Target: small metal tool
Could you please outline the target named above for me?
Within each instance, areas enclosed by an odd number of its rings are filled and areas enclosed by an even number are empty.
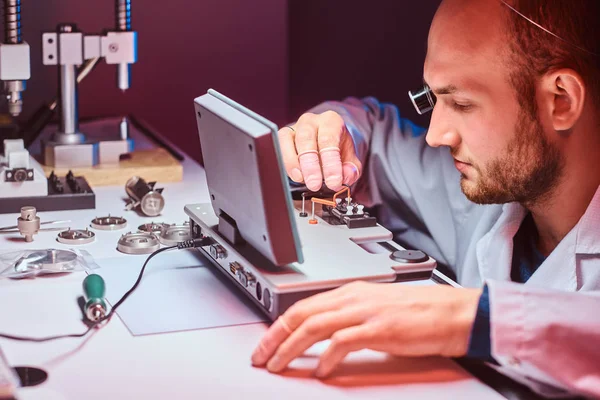
[[[17,232],[18,232],[18,225],[14,225],[12,226],[0,227],[0,233]],[[56,221],[52,221],[40,222],[40,225],[59,224],[72,222],[69,220],[54,220]],[[63,229],[65,228],[41,228],[40,231],[46,230],[50,230]]]
[[[127,221],[125,218],[112,216],[109,214],[108,216],[99,218],[97,217],[91,221],[90,226],[95,229],[102,230],[117,230],[125,228],[127,225]]]
[[[125,186],[125,190],[131,201],[127,206],[125,210],[130,210],[138,206],[145,215],[154,217],[159,215],[162,211],[165,204],[164,197],[162,196],[163,188],[155,188],[156,182],[151,182],[147,183],[142,177],[134,176],[128,180]]]
[[[118,242],[117,249],[118,250],[126,254],[148,254],[160,249],[160,243],[157,237],[152,233],[130,233],[122,235]]]
[[[25,237],[25,242],[33,242],[33,235],[37,234],[40,228],[40,218],[36,214],[36,208],[31,206],[26,206],[21,208],[21,216],[17,220],[17,228],[21,234],[21,235]]]
[[[90,243],[95,240],[95,233],[87,229],[83,230],[74,230],[70,229],[63,231],[58,234],[57,239],[60,243],[74,245],[81,245]]]
[[[180,242],[192,239],[191,229],[188,221],[187,221],[180,225],[173,224],[168,226],[162,231],[158,237],[159,241],[164,245],[169,246],[175,245]]]
[[[84,312],[87,319],[92,322],[95,322],[106,316],[107,308],[105,300],[105,283],[102,277],[96,274],[90,274],[84,279],[83,283],[84,295],[86,302],[84,308]]]

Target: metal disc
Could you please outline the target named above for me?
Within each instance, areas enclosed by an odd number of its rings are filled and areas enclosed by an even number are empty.
[[[117,230],[125,228],[127,225],[127,219],[120,217],[116,217],[108,215],[107,217],[96,218],[92,220],[90,226],[95,229],[102,230]]]
[[[57,237],[58,241],[64,244],[79,245],[90,243],[95,240],[95,232],[90,231],[86,228],[85,230],[68,230],[60,232]]]
[[[159,222],[157,223],[153,222],[149,222],[151,223],[146,223],[138,226],[138,231],[143,232],[150,233],[161,234],[163,230],[170,226],[170,225],[165,223]]]
[[[77,259],[77,254],[68,250],[62,250],[53,249],[49,250],[43,250],[35,251],[26,256],[21,258],[14,266],[15,271],[24,273],[30,270],[51,270],[57,272],[62,272],[72,270],[71,263]]]
[[[180,242],[192,239],[191,231],[190,229],[189,222],[186,221],[183,225],[172,225],[168,226],[163,230],[158,238],[162,244],[167,246],[171,246],[175,245]]]
[[[391,253],[390,257],[392,260],[404,263],[418,263],[427,261],[429,258],[425,253],[419,250],[398,250]]]
[[[138,233],[129,233],[121,236],[118,242],[117,249],[118,250],[126,254],[148,254],[160,249],[160,243],[155,235],[151,233],[140,232]]]

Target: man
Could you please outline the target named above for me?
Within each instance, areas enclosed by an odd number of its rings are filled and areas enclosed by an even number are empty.
[[[462,289],[441,286],[415,287],[358,282],[299,302],[273,324],[252,356],[252,363],[278,373],[315,342],[331,338],[315,374],[326,377],[349,352],[367,348],[404,356],[442,355],[475,357],[498,363],[503,371],[548,394],[552,387],[586,395],[600,396],[600,191],[600,35],[596,20],[600,2],[593,0],[444,0],[431,25],[423,78],[437,99],[427,133],[399,117],[396,109],[370,98],[326,103],[303,115],[295,124],[280,130],[280,144],[289,177],[317,191],[323,182],[332,189],[355,184],[354,197],[378,210],[379,221],[394,233],[397,242],[423,250],[455,272]]]

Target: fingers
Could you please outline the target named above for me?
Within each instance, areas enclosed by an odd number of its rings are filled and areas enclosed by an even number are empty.
[[[372,347],[375,341],[375,336],[376,332],[370,323],[352,326],[341,330],[332,335],[330,344],[326,351],[322,354],[318,365],[315,374],[319,378],[323,378],[328,376],[350,352],[352,352]]]
[[[316,343],[332,336],[336,331],[362,323],[365,317],[365,310],[357,307],[354,307],[350,309],[330,311],[313,316],[309,318],[282,343],[274,355],[267,364],[267,369],[271,372],[279,372],[287,367],[289,363],[302,354],[309,348]]]
[[[339,309],[344,305],[350,303],[345,289],[339,288],[307,298],[298,302],[291,307],[273,323],[252,355],[252,364],[256,366],[261,366],[266,364],[276,352],[281,344],[307,319],[311,316]]]
[[[294,126],[288,127],[287,126],[280,129],[278,133],[279,143],[285,168],[288,176],[294,181],[299,183],[303,182],[303,176],[301,172],[295,145],[295,130]]]
[[[307,188],[312,191],[318,191],[321,187],[323,179],[318,151],[317,137],[318,131],[318,122],[315,114],[304,114],[300,118],[295,126],[296,133],[295,138],[295,144],[298,156],[299,165]]]
[[[353,141],[350,134],[347,131],[342,137],[342,142],[340,146],[342,150],[341,152],[342,156],[342,164],[343,184],[350,186],[357,181],[361,174],[361,168],[362,166],[356,154]]]
[[[297,123],[291,127],[284,127],[279,132],[280,146],[282,150],[284,164],[288,176],[296,182],[304,182],[309,190],[318,191],[321,187],[324,179],[327,187],[336,191],[341,189],[343,184],[351,185],[359,178],[362,166],[356,155],[352,139],[341,116],[333,111],[328,111],[318,115],[307,113],[301,116]]]
[[[345,123],[339,114],[329,111],[319,115],[318,134],[318,145],[321,159],[323,174],[327,187],[336,191],[341,189],[343,180],[342,161],[342,150],[340,146],[345,129]]]

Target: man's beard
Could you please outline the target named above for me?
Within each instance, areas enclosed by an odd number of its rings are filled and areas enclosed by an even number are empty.
[[[515,129],[515,136],[509,143],[503,154],[483,167],[472,164],[473,168],[477,171],[478,178],[475,182],[467,180],[466,176],[461,176],[461,189],[468,199],[479,204],[500,204],[512,202],[518,202],[524,205],[532,205],[544,200],[544,196],[551,194],[558,184],[564,170],[564,159],[557,147],[548,141],[544,135],[543,129],[537,117],[529,115],[526,111],[522,110]]]

